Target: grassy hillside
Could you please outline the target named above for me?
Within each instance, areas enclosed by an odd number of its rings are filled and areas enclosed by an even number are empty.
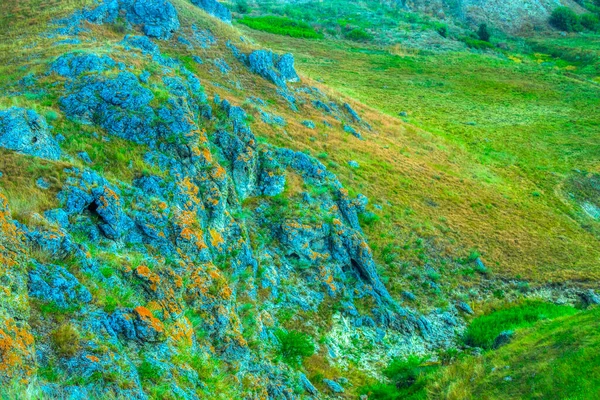
[[[595,349],[600,344],[599,325],[600,308],[591,310],[541,323],[536,327],[517,332],[516,338],[506,346],[476,358],[470,358],[460,361],[444,370],[437,379],[428,389],[432,398],[462,399],[466,398],[495,399],[512,399],[516,398],[531,399],[590,399],[600,397],[600,357]]]
[[[378,193],[374,198],[393,203],[389,214],[383,215],[381,225],[369,231],[375,242],[382,226],[398,232],[396,244],[399,248],[409,240],[405,228],[414,233],[416,227],[399,216],[415,212],[425,230],[440,228],[431,236],[442,242],[458,243],[478,251],[494,270],[505,276],[520,276],[536,280],[575,280],[598,279],[597,260],[598,226],[562,188],[576,170],[593,173],[598,171],[597,159],[600,87],[583,75],[571,74],[576,68],[564,61],[548,62],[548,56],[462,52],[422,55],[335,40],[309,42],[245,29],[246,34],[277,50],[289,50],[296,54],[301,71],[310,77],[387,114],[389,118],[383,133],[392,132],[402,119],[433,134],[422,137],[412,128],[411,140],[400,137],[392,141],[414,161],[423,156],[424,161],[434,172],[429,184],[416,183],[415,175],[422,177],[424,171],[411,168],[398,156],[385,176],[375,172],[363,180],[362,188]],[[376,162],[371,151],[361,159],[366,165]],[[368,171],[361,169],[351,176],[355,180]],[[446,159],[433,161],[434,148],[437,156]]]

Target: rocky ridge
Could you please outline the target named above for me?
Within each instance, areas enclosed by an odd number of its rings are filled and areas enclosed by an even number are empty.
[[[45,71],[4,90],[15,93],[50,82],[40,95],[54,101],[69,124],[98,137],[105,143],[140,149],[145,169],[128,181],[94,168],[90,155],[77,154],[78,162],[63,149],[73,132],[59,132],[34,109],[14,107],[0,111],[0,146],[13,152],[46,160],[62,170],[55,208],[42,210],[26,220],[13,219],[5,197],[0,197],[0,272],[5,292],[0,304],[0,377],[5,380],[40,378],[44,393],[50,397],[87,398],[112,394],[128,398],[153,398],[158,386],[180,398],[192,399],[217,396],[209,381],[224,370],[233,379],[232,390],[246,398],[293,398],[334,396],[344,390],[345,376],[324,380],[320,390],[301,372],[272,357],[281,342],[276,332],[287,331],[283,322],[286,312],[304,316],[303,325],[328,310],[329,333],[317,345],[330,361],[344,365],[360,359],[358,353],[339,359],[358,340],[368,341],[390,356],[451,346],[462,325],[460,304],[422,316],[391,297],[381,279],[358,220],[369,202],[365,196],[351,197],[336,176],[311,155],[259,141],[249,124],[248,111],[223,95],[206,93],[206,86],[192,70],[190,62],[170,55],[172,47],[184,48],[194,65],[229,79],[233,87],[242,87],[232,70],[245,69],[308,123],[301,111],[307,106],[338,122],[353,140],[368,140],[373,128],[347,103],[340,104],[316,88],[304,84],[296,72],[292,54],[279,55],[228,40],[226,47],[238,64],[234,65],[209,50],[223,39],[203,25],[184,26],[179,14],[182,3],[159,0],[107,0],[59,21],[45,35],[69,49],[46,64]],[[122,38],[107,45],[86,41],[86,33],[124,21]],[[269,111],[269,105],[256,94],[244,107],[258,108],[265,123],[283,126],[288,122]],[[227,22],[227,13],[218,2],[194,1],[200,8]],[[284,196],[291,180],[311,189]],[[378,360],[375,356],[363,358],[367,372]],[[60,345],[58,338],[66,336],[73,345]],[[159,377],[149,379],[148,370]]]

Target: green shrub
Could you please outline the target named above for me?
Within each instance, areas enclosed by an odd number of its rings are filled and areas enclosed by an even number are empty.
[[[566,315],[572,315],[578,311],[572,307],[556,305],[539,301],[527,301],[517,306],[501,309],[486,315],[481,316],[472,320],[464,336],[464,340],[466,344],[487,349],[491,348],[496,337],[503,331],[515,329],[530,326],[540,320],[547,319],[551,319]]]
[[[482,41],[489,42],[491,36],[485,23],[482,23],[479,27],[477,34],[478,38]]]
[[[138,374],[141,380],[147,382],[158,383],[162,374],[162,370],[157,366],[146,360],[144,360],[137,369]]]
[[[481,40],[465,37],[467,38],[463,38],[463,42],[470,48],[482,50],[489,49],[493,49],[494,47],[491,43]]]
[[[234,10],[239,13],[245,14],[250,12],[250,8],[246,0],[237,0],[235,4]]]
[[[435,29],[441,37],[447,38],[448,33],[448,29],[446,25],[442,24],[438,24]]]
[[[299,38],[314,39],[318,39],[324,36],[320,33],[315,31],[313,27],[306,23],[300,21],[296,21],[288,18],[276,16],[263,16],[259,17],[245,17],[237,21],[253,29],[281,35]]]
[[[549,22],[552,26],[556,28],[564,31],[571,32],[576,31],[580,29],[579,19],[577,15],[574,11],[567,7],[557,7],[552,13],[550,17]]]
[[[276,335],[280,343],[280,347],[279,349],[283,360],[289,365],[297,367],[302,363],[303,359],[314,354],[315,350],[315,346],[310,336],[302,332],[293,330],[286,332],[282,330],[277,330]]]
[[[406,399],[426,399],[427,395],[425,388],[430,379],[430,374],[436,370],[438,366],[427,364],[427,358],[420,358],[416,356],[410,356],[406,359],[395,358],[383,372],[384,376],[390,380],[391,384],[380,383],[362,388],[361,393],[368,395],[369,399],[383,399],[387,400]]]
[[[600,20],[599,17],[591,13],[587,13],[580,16],[580,23],[582,27],[590,31],[597,31],[599,28],[599,24]]]
[[[363,42],[372,40],[373,38],[371,34],[360,28],[356,28],[345,34],[345,37],[350,40],[359,42]]]

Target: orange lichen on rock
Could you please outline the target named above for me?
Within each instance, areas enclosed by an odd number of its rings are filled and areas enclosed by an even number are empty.
[[[162,322],[158,319],[154,317],[153,313],[147,308],[142,306],[139,306],[134,309],[135,314],[143,321],[147,322],[155,331],[160,332],[164,332],[164,326]]]
[[[33,358],[34,350],[33,346],[34,338],[25,327],[18,326],[14,319],[8,317],[0,326],[0,376],[13,377],[16,375],[20,375],[24,377],[31,375],[34,365]]]
[[[160,283],[160,277],[158,274],[154,273],[145,265],[140,265],[135,270],[138,277],[144,280],[152,291],[156,291],[159,283]]]
[[[222,235],[219,232],[214,229],[210,229],[209,234],[210,232],[211,241],[211,245],[216,248],[220,248],[224,243],[224,239]]]
[[[183,317],[183,318],[178,320],[172,325],[171,330],[169,335],[173,341],[184,344],[190,347],[193,343],[194,331],[193,327],[187,318]]]
[[[99,358],[93,355],[87,355],[86,358],[93,362],[99,362]]]

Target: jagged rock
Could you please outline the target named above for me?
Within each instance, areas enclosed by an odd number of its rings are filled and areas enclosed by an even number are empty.
[[[109,57],[105,55],[101,56],[91,53],[68,53],[59,57],[51,66],[51,71],[56,73],[61,76],[69,78],[75,78],[86,72],[102,72],[116,67],[116,63]]]
[[[600,296],[599,296],[595,293],[593,289],[588,290],[580,293],[580,296],[585,304],[588,305],[595,305],[600,304]]]
[[[497,349],[501,347],[510,342],[514,334],[513,331],[503,331],[495,338],[492,347],[493,349]]]
[[[357,112],[347,103],[344,103],[343,107],[350,115],[354,122],[361,122],[362,120],[359,116]]]
[[[294,68],[294,59],[292,54],[286,54],[279,56],[270,51],[264,50],[257,50],[249,54],[248,59],[248,64],[251,71],[274,83],[280,87],[286,87],[286,82],[295,82],[299,80],[298,76]]]
[[[206,11],[208,13],[226,22],[231,23],[232,18],[231,13],[227,7],[221,4],[215,0],[191,0],[192,3]]]
[[[416,296],[411,292],[407,291],[403,291],[402,294],[402,296],[406,299],[410,301],[412,301],[416,300]]]
[[[302,387],[305,391],[312,395],[318,395],[318,391],[306,376],[304,373],[300,373],[299,380]]]
[[[62,267],[54,265],[43,265],[38,263],[34,263],[34,268],[29,271],[29,280],[28,287],[30,296],[40,299],[44,302],[53,303],[62,308],[67,308],[90,302],[92,297],[89,291],[75,277]]]
[[[34,111],[16,107],[0,111],[0,146],[11,150],[30,155],[51,160],[58,160],[62,154],[59,145],[51,134],[50,129],[44,118],[40,116]]]
[[[80,152],[77,154],[79,158],[87,164],[92,164],[92,160],[91,159],[87,153],[88,152]]]
[[[159,342],[165,340],[165,331],[163,323],[155,317],[151,311],[144,307],[140,306],[132,310],[118,310],[109,317],[107,321],[108,326],[114,333],[119,334],[129,340],[137,340],[143,342]]]
[[[302,121],[302,123],[303,125],[310,129],[315,129],[316,127],[315,123],[313,121],[307,120]]]
[[[328,379],[323,379],[323,383],[327,385],[328,389],[333,393],[335,394],[342,393],[344,392],[344,388],[338,383],[332,380]]]
[[[458,309],[468,314],[473,314],[473,311],[470,305],[467,303],[463,301],[459,301],[456,305]]]
[[[157,132],[152,126],[156,116],[155,112],[149,105],[154,96],[151,91],[143,87],[136,76],[128,72],[124,72],[111,79],[98,75],[86,76],[77,83],[72,93],[60,99],[60,106],[67,116],[88,124],[97,123],[112,134],[139,143],[154,145],[157,138]]]
[[[351,126],[349,125],[344,125],[344,131],[345,131],[351,134],[357,138],[360,139],[362,139],[362,135]]]
[[[68,179],[66,184],[59,196],[63,201],[63,208],[68,215],[79,214],[86,210],[93,215],[98,217],[100,221],[98,226],[105,236],[111,239],[119,239],[133,228],[133,224],[130,218],[123,212],[119,190],[111,185],[105,180],[92,171],[86,170],[79,174],[79,171],[74,171],[75,176]]]
[[[41,177],[36,180],[36,185],[40,188],[46,190],[50,188],[50,182],[46,179],[42,177]]]

